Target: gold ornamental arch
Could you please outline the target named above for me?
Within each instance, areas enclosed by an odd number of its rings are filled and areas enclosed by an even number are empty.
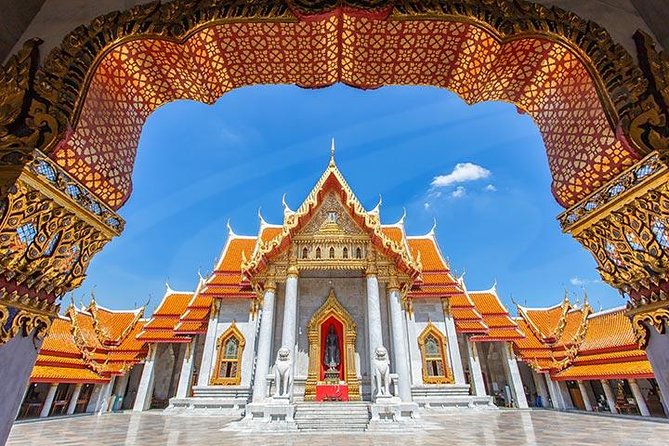
[[[340,82],[363,89],[392,85],[431,85],[453,91],[469,104],[493,99],[510,102],[533,118],[543,137],[552,178],[552,194],[566,210],[559,218],[563,230],[570,233],[595,256],[602,279],[628,295],[633,307],[658,309],[669,305],[669,198],[666,154],[669,149],[669,61],[642,32],[635,35],[638,62],[600,26],[567,11],[522,0],[443,0],[426,2],[406,0],[177,0],[165,3],[154,2],[103,15],[75,29],[40,62],[38,38],[30,41],[4,65],[0,78],[0,288],[2,305],[51,316],[58,311],[57,298],[81,284],[91,258],[125,227],[117,211],[132,194],[131,178],[140,131],[148,115],[162,104],[182,98],[211,103],[236,87],[261,84],[293,84],[312,89]]]
[[[309,361],[308,375],[305,388],[305,400],[312,401],[316,399],[316,387],[320,379],[321,355],[321,325],[332,316],[343,325],[344,345],[342,355],[344,359],[344,374],[348,389],[349,399],[353,401],[361,401],[360,384],[356,371],[355,352],[355,345],[357,333],[357,326],[350,314],[337,299],[335,291],[331,288],[325,302],[314,314],[308,323]]]

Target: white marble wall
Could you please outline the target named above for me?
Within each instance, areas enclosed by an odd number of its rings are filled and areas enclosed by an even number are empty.
[[[241,386],[250,386],[255,355],[255,340],[257,328],[257,318],[251,320],[250,309],[250,303],[248,299],[222,299],[217,323],[215,340],[217,340],[231,325],[234,322],[237,328],[243,335],[245,339],[245,344],[242,356],[241,373]],[[207,371],[208,376],[212,376],[214,368],[217,367],[216,361],[217,353],[216,349],[214,349],[211,365],[211,369]]]
[[[317,277],[313,277],[303,274],[298,278],[298,312],[297,319],[298,323],[297,336],[298,351],[296,357],[296,377],[308,377],[308,348],[307,327],[310,320],[322,305],[328,296],[330,287],[334,287],[338,299],[351,315],[357,325],[356,350],[356,369],[359,376],[368,376],[369,365],[367,339],[366,306],[366,286],[364,277],[339,277],[330,279]],[[389,345],[389,324],[385,294],[385,288],[381,284],[380,289],[383,296],[381,306],[384,344]],[[279,347],[282,322],[278,316],[276,323],[275,340],[273,350],[273,356]],[[279,288],[278,305],[281,309],[277,314],[282,315],[284,289]]]
[[[444,314],[441,299],[437,298],[421,298],[413,301],[413,318],[407,318],[407,329],[409,340],[409,346],[413,385],[423,385],[422,366],[422,358],[418,342],[418,338],[431,321],[445,338],[447,337]],[[453,361],[449,348],[445,347],[445,353],[448,357],[449,367],[453,368]]]

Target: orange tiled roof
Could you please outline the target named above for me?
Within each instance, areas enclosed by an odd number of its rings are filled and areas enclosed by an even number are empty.
[[[179,322],[174,329],[179,335],[193,335],[206,333],[208,324],[209,314],[214,298],[210,295],[200,293],[205,284],[204,279],[201,279],[195,292],[186,309],[180,318]]]
[[[460,293],[452,295],[449,299],[450,310],[455,322],[456,330],[461,333],[484,333],[489,329],[485,323],[482,316],[477,309],[470,297],[462,290]]]
[[[142,341],[147,342],[190,342],[190,338],[179,334],[175,330],[193,297],[193,293],[189,292],[178,292],[168,288],[161,302],[149,320],[143,327],[142,331],[138,334],[137,338]]]
[[[124,374],[128,369],[145,358],[147,351],[146,344],[136,339],[136,335],[143,326],[143,321],[139,320],[142,310],[120,312],[97,307],[93,301],[88,308],[79,310],[71,306],[67,312],[67,316],[60,316],[54,320],[51,330],[44,341],[31,376],[31,382],[86,383],[94,383],[107,382],[113,374]]]
[[[524,337],[517,324],[510,316],[508,312],[499,299],[494,286],[491,290],[485,291],[473,291],[468,293],[476,308],[482,316],[483,322],[487,325],[488,331],[482,335],[471,336],[471,340],[476,341],[509,341],[515,339],[520,339]]]
[[[241,265],[244,257],[249,258],[256,248],[257,238],[253,237],[239,236],[230,231],[223,251],[214,271],[199,294],[208,298],[215,297],[223,298],[228,297],[238,297],[253,298],[254,294],[249,284],[244,281],[241,272]],[[275,228],[269,227],[261,231],[261,237],[269,236]]]
[[[570,366],[554,375],[555,379],[561,380],[582,379],[615,379],[648,378],[653,377],[652,369],[645,352],[640,350],[635,339],[632,325],[623,307],[611,310],[593,314],[588,319],[588,327],[583,341],[579,347],[577,355]]]
[[[346,182],[333,160],[329,164],[307,197],[296,211],[290,211],[290,219],[285,219],[281,232],[275,237],[266,241],[262,239],[245,264],[245,274],[252,275],[266,268],[273,258],[282,254],[290,245],[292,236],[298,233],[311,218],[316,210],[320,208],[324,198],[331,194],[337,195],[352,220],[367,233],[372,243],[384,256],[395,261],[398,268],[414,279],[420,275],[420,267],[407,250],[406,244],[398,241],[403,238],[403,234],[398,233],[396,229],[386,229],[381,225],[377,213],[366,211]],[[386,234],[392,234],[398,239],[394,239]]]

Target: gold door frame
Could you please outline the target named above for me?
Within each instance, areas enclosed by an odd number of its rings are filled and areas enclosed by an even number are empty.
[[[331,316],[336,318],[343,324],[345,365],[344,375],[348,388],[349,401],[361,401],[360,383],[356,373],[355,358],[356,324],[351,316],[338,300],[333,288],[331,288],[327,299],[312,317],[308,325],[309,357],[309,369],[305,392],[305,401],[314,401],[316,396],[316,387],[319,382],[320,368],[321,324]]]

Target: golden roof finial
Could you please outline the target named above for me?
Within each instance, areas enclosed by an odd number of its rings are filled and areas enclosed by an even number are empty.
[[[336,165],[335,164],[335,157],[334,159],[335,153],[335,140],[334,136],[331,140],[330,157],[330,161],[329,165],[332,166]]]

